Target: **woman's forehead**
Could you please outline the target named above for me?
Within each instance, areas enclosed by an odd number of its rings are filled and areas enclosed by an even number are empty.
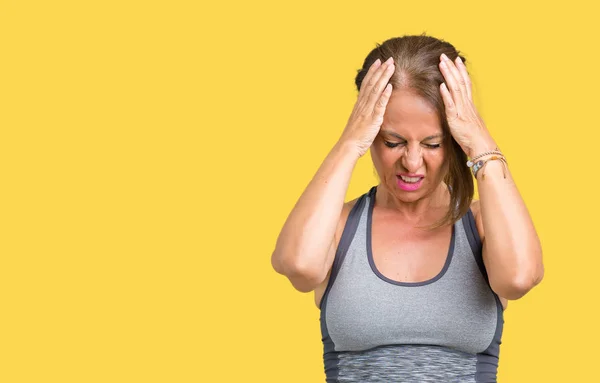
[[[399,90],[395,93],[393,92],[388,102],[384,116],[384,120],[388,127],[392,129],[398,128],[399,129],[407,128],[414,129],[428,129],[432,135],[441,131],[441,125],[437,110],[424,98],[411,91]]]

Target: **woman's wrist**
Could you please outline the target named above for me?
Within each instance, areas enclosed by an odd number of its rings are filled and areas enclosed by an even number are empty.
[[[346,140],[339,139],[331,150],[336,153],[336,155],[340,156],[345,159],[353,162],[357,162],[361,156],[357,149],[356,150],[356,145]]]
[[[477,181],[481,181],[485,180],[486,174],[488,171],[489,165],[493,169],[490,171],[492,175],[499,174],[497,170],[493,170],[501,165],[503,178],[506,179],[508,170],[507,162],[504,156],[491,156],[484,161],[483,166],[474,173],[474,177]]]
[[[473,158],[484,153],[493,151],[498,149],[496,142],[487,133],[486,135],[475,138],[471,140],[471,145],[467,148],[466,153],[469,158]]]

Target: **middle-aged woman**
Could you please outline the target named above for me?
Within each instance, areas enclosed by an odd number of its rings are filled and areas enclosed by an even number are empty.
[[[282,229],[271,259],[274,269],[288,278],[296,289],[302,292],[315,291],[315,302],[320,309],[325,373],[328,382],[496,382],[501,338],[507,301],[519,299],[540,282],[544,274],[541,245],[529,214],[508,169],[508,164],[476,110],[472,99],[471,84],[464,60],[450,43],[422,34],[388,39],[370,52],[356,78],[359,95],[344,131],[293,208]],[[380,183],[355,200],[343,203],[351,175],[358,159],[369,149]],[[478,184],[480,200],[474,201],[474,178]]]

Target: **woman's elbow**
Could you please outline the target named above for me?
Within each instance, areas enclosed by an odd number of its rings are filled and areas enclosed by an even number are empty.
[[[305,293],[313,291],[321,282],[324,278],[322,276],[322,272],[309,265],[299,263],[282,262],[281,259],[274,254],[271,258],[271,263],[274,270],[288,278],[294,288],[299,291]]]
[[[498,295],[510,300],[516,300],[521,298],[524,296],[542,281],[544,274],[543,266],[535,272],[516,278],[510,283],[504,284],[492,290]]]

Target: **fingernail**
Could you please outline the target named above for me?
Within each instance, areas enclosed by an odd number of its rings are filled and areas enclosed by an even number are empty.
[[[463,63],[460,57],[461,56],[457,56],[457,62],[462,64]]]
[[[389,57],[386,61],[385,63],[387,64],[391,64],[389,63],[393,62],[393,58],[391,57]]]
[[[449,60],[449,59],[443,52],[441,56],[443,60]]]

